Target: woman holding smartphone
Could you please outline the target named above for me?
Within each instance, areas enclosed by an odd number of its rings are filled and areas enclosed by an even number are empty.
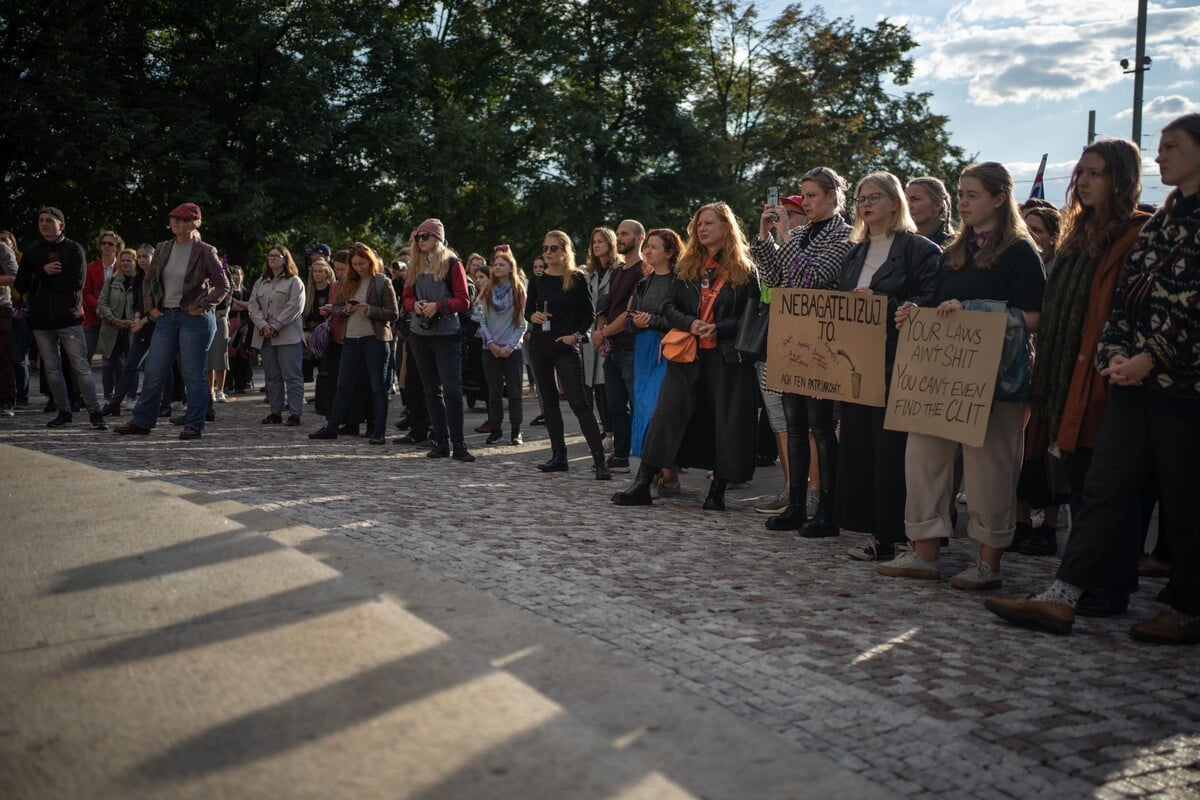
[[[550,459],[537,466],[541,472],[565,472],[569,469],[563,422],[555,376],[561,384],[568,403],[577,418],[593,459],[596,480],[609,480],[611,476],[605,461],[602,435],[588,400],[584,383],[581,349],[595,320],[594,303],[588,278],[576,265],[574,247],[566,233],[555,230],[545,234],[542,250],[546,270],[530,282],[525,315],[531,326],[528,352],[542,404],[545,421],[552,448]]]
[[[345,279],[338,284],[334,303],[324,310],[343,319],[342,331],[343,339],[336,390],[332,409],[323,427],[310,435],[309,439],[336,439],[341,425],[351,411],[356,385],[360,375],[365,372],[369,383],[373,408],[369,444],[385,445],[387,405],[385,379],[388,351],[386,344],[392,337],[391,323],[398,319],[399,309],[392,282],[383,274],[379,258],[369,246],[355,242],[349,249],[350,266]]]

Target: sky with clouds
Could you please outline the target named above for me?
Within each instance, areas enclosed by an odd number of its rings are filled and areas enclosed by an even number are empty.
[[[949,117],[952,142],[980,159],[1004,162],[1015,175],[1019,200],[1027,196],[1041,154],[1048,153],[1046,198],[1062,203],[1071,169],[1087,139],[1088,110],[1095,110],[1097,138],[1130,138],[1134,79],[1118,65],[1121,58],[1135,59],[1137,0],[927,0],[921,4],[891,0],[845,0],[823,4],[829,16],[851,17],[866,26],[882,18],[909,26],[920,46],[913,54],[917,75],[905,89],[932,92],[932,109]],[[1145,76],[1143,112],[1144,200],[1157,203],[1166,195],[1153,162],[1160,127],[1175,116],[1200,109],[1200,0],[1149,0],[1146,53],[1153,61]],[[764,18],[788,4],[782,0],[767,0],[762,5]]]

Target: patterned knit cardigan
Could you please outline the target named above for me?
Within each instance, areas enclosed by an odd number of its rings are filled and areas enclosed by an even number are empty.
[[[806,226],[797,227],[789,232],[789,241],[779,247],[772,239],[756,240],[752,246],[752,254],[758,266],[762,282],[773,288],[784,286],[785,277],[798,281],[799,275],[785,275],[787,269],[799,254],[802,247],[813,261],[813,276],[812,289],[837,289],[840,279],[843,260],[855,244],[849,240],[851,228],[840,215],[835,215],[805,246],[803,241],[809,237],[803,235]]]
[[[1200,401],[1200,204],[1194,196],[1180,201],[1170,216],[1159,211],[1143,228],[1130,254],[1123,280],[1118,284],[1112,312],[1101,338],[1096,362],[1099,369],[1106,368],[1110,359],[1118,354],[1128,357],[1145,351],[1153,359],[1152,386],[1169,396]],[[1128,318],[1123,309],[1126,285],[1130,277],[1146,270],[1157,270],[1152,289],[1137,320]],[[1182,240],[1182,245],[1168,265],[1159,265]]]

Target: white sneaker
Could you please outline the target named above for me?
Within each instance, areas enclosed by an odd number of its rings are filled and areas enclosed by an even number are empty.
[[[754,510],[759,513],[772,514],[778,514],[782,513],[788,508],[790,501],[789,490],[786,488],[776,495],[755,506]]]
[[[879,574],[891,577],[902,577],[932,580],[936,580],[940,577],[938,561],[930,562],[926,561],[919,556],[914,549],[904,552],[891,561],[877,564],[876,570]]]
[[[956,588],[967,590],[982,590],[1000,588],[1003,583],[1003,579],[998,570],[994,572],[983,560],[978,560],[976,563],[951,578],[949,583]]]
[[[215,398],[217,403],[227,403],[227,397],[223,391],[218,391]]]

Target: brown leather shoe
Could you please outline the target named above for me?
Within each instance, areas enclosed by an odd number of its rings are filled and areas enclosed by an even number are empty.
[[[1039,629],[1058,635],[1068,635],[1072,627],[1076,611],[1070,606],[1065,604],[1036,601],[1026,598],[987,598],[984,602],[985,608],[1008,622],[1024,627]]]
[[[1160,644],[1195,644],[1200,643],[1200,621],[1185,625],[1174,612],[1164,611],[1159,613],[1153,618],[1137,624],[1131,627],[1129,632],[1133,638],[1144,642]]]
[[[1144,553],[1139,557],[1138,572],[1139,577],[1169,577],[1170,573],[1170,564],[1162,561],[1148,553]]]

